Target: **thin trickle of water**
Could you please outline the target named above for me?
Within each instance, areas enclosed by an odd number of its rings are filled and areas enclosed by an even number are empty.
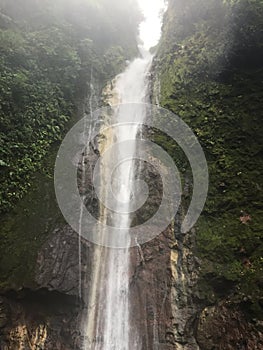
[[[79,274],[78,278],[79,286],[78,285],[79,297],[81,300],[82,296],[82,225],[83,215],[85,207],[84,203],[86,198],[85,193],[82,193],[82,202],[80,210],[78,233],[79,231],[78,244],[78,268]],[[90,119],[89,123],[87,122],[87,118],[85,118],[84,128],[82,137],[84,141],[85,140],[89,139],[92,131],[93,125],[93,100],[97,101],[95,90],[93,84],[93,70],[91,67],[90,78],[90,94],[88,102],[88,107]],[[80,166],[81,176],[81,186],[82,190],[84,189],[86,180],[86,158],[88,155],[88,148],[86,148],[81,156],[81,162]],[[83,114],[85,115],[85,111]]]

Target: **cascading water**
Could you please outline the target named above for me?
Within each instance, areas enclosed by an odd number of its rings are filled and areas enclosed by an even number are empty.
[[[94,258],[94,265],[92,289],[89,300],[88,328],[86,349],[103,350],[109,349],[126,350],[139,348],[139,341],[135,335],[130,333],[129,300],[129,266],[130,262],[129,249],[129,229],[131,222],[129,203],[133,192],[134,176],[134,164],[133,159],[119,164],[114,177],[113,189],[117,200],[118,206],[111,218],[112,226],[122,228],[122,236],[114,235],[110,243],[112,247],[122,245],[127,248],[118,249],[101,247],[95,247]],[[144,106],[137,103],[144,102],[147,89],[147,74],[153,57],[145,51],[144,56],[133,61],[124,73],[118,77],[115,89],[122,104],[116,110],[115,118],[117,124],[132,123],[118,126],[113,132],[115,136],[108,139],[120,146],[114,156],[117,164],[118,158],[122,159],[126,152],[130,155],[135,153],[136,142],[130,144],[135,149],[122,149],[121,144],[128,140],[135,140],[144,117]],[[107,163],[112,161],[111,157],[105,160],[101,172],[101,180],[103,184],[109,175],[107,171]],[[101,216],[101,220],[107,220],[109,216],[105,208]],[[135,101],[135,105],[124,105]],[[123,244],[114,240],[123,240]],[[105,192],[111,189],[104,188]]]
[[[119,249],[95,246],[93,256],[92,284],[89,291],[87,324],[84,350],[130,350],[141,349],[139,334],[132,323],[129,311],[130,307],[129,290],[130,253],[129,248],[129,228],[131,224],[130,207],[130,200],[133,195],[135,178],[135,164],[132,156],[136,150],[136,139],[139,134],[140,126],[145,117],[145,109],[143,104],[146,98],[147,88],[147,77],[153,57],[145,47],[140,47],[141,57],[131,62],[125,71],[117,77],[114,92],[120,105],[115,108],[115,121],[118,126],[112,130],[107,131],[106,144],[104,148],[110,147],[114,143],[117,147],[117,151],[105,158],[100,170],[101,187],[105,197],[112,190],[118,203],[114,210],[110,215],[106,207],[101,207],[100,214],[100,220],[105,223],[110,221],[112,227],[122,228],[122,235],[112,235],[110,247],[124,247]],[[106,186],[108,178],[112,176],[108,171],[109,166],[114,156],[114,163],[119,164],[115,172],[111,189]],[[128,144],[129,149],[123,147],[123,141],[134,140]],[[129,160],[124,162],[118,161],[125,158],[125,154],[129,154]],[[103,236],[103,232],[98,233]]]

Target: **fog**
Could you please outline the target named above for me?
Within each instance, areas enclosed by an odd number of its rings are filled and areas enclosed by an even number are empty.
[[[167,2],[164,0],[137,0],[140,8],[143,14],[145,19],[140,25],[140,39],[144,42],[144,46],[148,49],[156,45],[160,39],[161,33],[162,12],[163,12],[166,6],[165,3]]]

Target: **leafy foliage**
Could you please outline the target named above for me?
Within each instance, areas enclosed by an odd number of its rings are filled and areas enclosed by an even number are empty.
[[[140,16],[134,3],[127,8],[120,1],[92,0],[63,1],[11,0],[0,0],[0,72],[1,76],[0,85],[1,96],[0,101],[0,204],[2,212],[10,209],[14,203],[24,195],[30,186],[32,173],[41,167],[42,162],[52,143],[61,139],[67,124],[74,111],[76,97],[84,97],[88,92],[87,82],[90,78],[91,70],[101,86],[119,71],[123,66],[126,60],[136,53],[135,39],[137,30],[137,24]]]

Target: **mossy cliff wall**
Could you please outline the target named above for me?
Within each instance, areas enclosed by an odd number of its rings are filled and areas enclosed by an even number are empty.
[[[0,105],[0,211],[1,215],[0,242],[0,348],[5,350],[28,349],[80,349],[84,340],[80,333],[83,302],[79,297],[79,242],[76,234],[65,224],[55,199],[53,177],[56,155],[62,139],[73,124],[92,109],[99,108],[101,101],[101,92],[106,83],[124,69],[127,60],[137,55],[137,44],[136,39],[140,14],[135,2],[128,1],[129,6],[118,0],[66,0],[42,0],[0,0],[0,71],[1,75],[0,88],[1,92]],[[82,244],[82,268],[88,278],[87,268],[90,264],[89,259],[89,245]]]
[[[90,0],[65,1],[9,0],[1,0],[0,5],[0,48],[1,54],[0,67],[1,77],[0,86],[1,92],[0,107],[0,211],[1,215],[0,246],[0,288],[16,287],[30,282],[34,268],[34,261],[38,249],[45,240],[59,218],[53,187],[53,171],[56,152],[65,133],[77,120],[90,112],[90,103],[94,109],[99,107],[101,91],[105,84],[125,67],[125,61],[137,55],[137,46],[136,39],[140,14],[135,3],[125,6],[116,0],[110,3],[105,0],[94,1]],[[121,32],[121,36],[115,34]]]
[[[196,226],[197,249],[194,254],[202,260],[199,273],[198,300],[199,305],[216,305],[219,309],[226,306],[225,314],[226,332],[231,333],[231,328],[236,327],[231,324],[229,315],[236,310],[236,318],[253,321],[258,328],[262,319],[263,249],[262,239],[263,235],[262,209],[263,131],[262,107],[263,49],[261,39],[262,33],[263,1],[238,0],[234,1],[209,0],[170,0],[164,21],[162,38],[157,50],[154,66],[153,93],[160,105],[180,116],[194,131],[203,148],[208,162],[210,177],[209,192],[205,208]],[[212,341],[205,341],[199,337],[201,349],[243,349],[261,348],[262,337],[256,329],[256,342],[248,343],[249,336],[243,331],[237,331],[236,342],[231,337],[222,343],[218,343],[214,330],[206,327],[207,339],[212,336]],[[170,151],[182,172],[187,173],[185,164],[174,150],[173,146],[162,134],[155,137]],[[217,318],[216,311],[211,313],[208,309],[208,324]],[[240,344],[237,337],[241,337]],[[226,339],[226,335],[220,335]]]

